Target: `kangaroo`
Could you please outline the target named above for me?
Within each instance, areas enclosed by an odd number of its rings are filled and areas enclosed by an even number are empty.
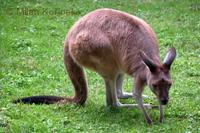
[[[142,93],[145,85],[148,85],[151,90],[157,97],[159,104],[160,114],[159,121],[163,122],[163,105],[167,105],[169,98],[169,90],[172,84],[172,81],[170,75],[170,67],[176,56],[176,49],[172,48],[168,51],[162,64],[160,61],[158,43],[155,34],[149,25],[143,20],[135,16],[130,15],[124,12],[111,9],[98,9],[91,12],[79,19],[72,27],[67,34],[64,45],[64,64],[75,90],[75,96],[70,98],[71,97],[44,96],[39,96],[27,97],[15,100],[14,103],[20,102],[27,103],[34,103],[38,104],[43,103],[49,104],[56,103],[66,103],[68,102],[83,105],[87,98],[87,85],[84,74],[83,67],[88,68],[96,72],[102,76],[105,82],[106,94],[106,102],[107,106],[116,107],[139,107],[143,113],[147,123],[152,125],[152,120],[144,108],[152,107],[151,105],[143,103]],[[122,90],[123,74],[129,74],[133,79],[134,85],[132,93],[124,92]],[[128,98],[133,97],[137,104],[122,104],[119,102],[119,98]]]

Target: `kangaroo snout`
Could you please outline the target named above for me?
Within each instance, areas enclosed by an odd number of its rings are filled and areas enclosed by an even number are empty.
[[[169,99],[170,98],[165,97],[167,98],[161,98],[160,101],[162,105],[166,105],[168,103]]]

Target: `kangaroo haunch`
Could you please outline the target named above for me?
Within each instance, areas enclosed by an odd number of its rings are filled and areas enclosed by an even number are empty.
[[[87,98],[87,86],[83,70],[83,66],[95,71],[101,75],[105,81],[106,95],[106,102],[108,106],[117,107],[139,107],[144,114],[147,123],[151,124],[152,121],[145,109],[152,106],[148,104],[143,104],[142,93],[145,85],[148,85],[151,90],[157,97],[159,104],[160,114],[159,121],[163,122],[163,105],[167,104],[169,99],[168,93],[172,83],[170,75],[170,67],[176,56],[176,52],[175,48],[171,48],[165,56],[163,63],[160,62],[159,51],[155,34],[149,25],[144,21],[138,17],[127,14],[127,13],[111,9],[99,9],[89,13],[78,20],[68,32],[64,45],[64,63],[70,79],[73,84],[76,96],[72,97],[41,96],[28,97],[16,100],[14,102],[34,103],[38,104],[43,103],[49,104],[54,103],[65,103],[67,102],[80,104],[84,104]],[[132,93],[123,92],[122,90],[123,74],[129,74],[133,79],[134,84]],[[137,104],[121,104],[117,98],[127,98],[133,96]]]

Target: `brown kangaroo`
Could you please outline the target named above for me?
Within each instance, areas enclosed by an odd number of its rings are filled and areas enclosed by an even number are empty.
[[[83,70],[84,67],[94,70],[102,76],[105,82],[106,90],[106,102],[108,106],[117,107],[139,107],[142,111],[146,119],[147,123],[151,124],[152,120],[144,109],[152,106],[148,104],[143,104],[142,93],[145,85],[148,85],[159,101],[160,115],[159,121],[163,122],[163,109],[162,105],[166,105],[169,99],[168,93],[172,83],[170,76],[170,67],[176,56],[176,52],[175,48],[171,48],[166,55],[162,64],[160,63],[159,50],[157,44],[156,35],[148,24],[138,17],[127,14],[127,13],[111,9],[99,9],[94,11],[93,11],[81,18],[72,26],[66,38],[64,45],[64,62],[66,69],[75,89],[75,96],[71,98],[66,97],[46,96],[39,96],[27,97],[13,101],[15,103],[19,102],[30,103],[44,103],[48,104],[55,103],[64,103],[68,102],[80,104],[84,104],[87,98],[87,86]],[[122,92],[122,88],[123,76],[125,73],[133,77],[134,81],[133,93]],[[133,96],[137,104],[121,104],[117,98],[127,98]]]

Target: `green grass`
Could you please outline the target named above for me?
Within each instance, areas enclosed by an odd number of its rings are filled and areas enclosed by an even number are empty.
[[[125,132],[200,132],[200,2],[192,0],[145,0],[142,2],[139,0],[131,1],[133,0],[83,0],[58,0],[57,2],[52,0],[43,1],[35,0],[13,0],[12,2],[7,0],[0,0],[0,132],[22,132],[22,133],[35,132]],[[177,58],[172,68],[172,76],[174,83],[170,92],[170,100],[169,104],[165,109],[165,119],[163,124],[158,123],[158,116],[159,114],[157,110],[148,110],[154,122],[153,126],[149,126],[145,123],[143,115],[139,109],[113,109],[105,107],[105,91],[103,82],[100,76],[93,72],[88,70],[86,71],[89,88],[89,96],[84,107],[69,104],[63,105],[35,105],[11,104],[12,100],[20,97],[45,94],[46,95],[69,96],[73,95],[73,87],[68,77],[66,76],[63,63],[63,42],[67,32],[74,22],[83,15],[97,8],[107,7],[125,11],[131,14],[137,15],[147,21],[153,28],[157,35],[160,46],[161,57],[163,57],[167,49],[173,46],[177,48]],[[131,91],[132,85],[130,77],[125,77],[124,90]],[[153,95],[147,87],[144,92],[149,95]],[[121,102],[133,102],[130,98]],[[157,103],[150,99],[145,102]],[[26,9],[26,12],[20,12],[20,9]],[[56,10],[64,12],[55,12]]]

